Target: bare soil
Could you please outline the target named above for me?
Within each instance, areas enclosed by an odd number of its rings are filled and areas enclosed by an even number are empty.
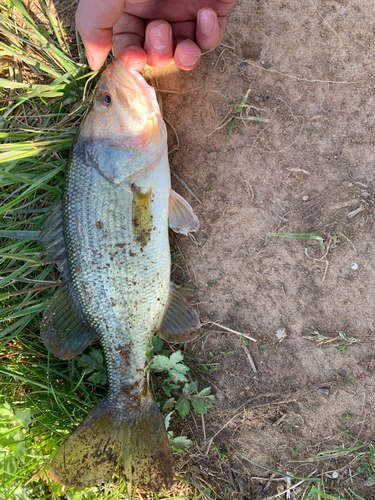
[[[373,258],[375,174],[375,99],[374,94],[375,56],[375,4],[367,0],[239,0],[229,18],[224,44],[203,56],[200,66],[188,74],[172,65],[163,69],[146,68],[145,74],[160,91],[164,116],[177,132],[180,147],[170,154],[171,167],[201,199],[201,204],[174,178],[172,186],[192,204],[202,226],[192,239],[174,235],[171,246],[182,250],[174,280],[186,283],[187,294],[197,306],[203,326],[202,337],[184,348],[197,377],[212,385],[218,404],[203,418],[190,416],[181,429],[196,443],[179,462],[179,473],[217,492],[218,498],[265,498],[286,482],[271,482],[266,494],[263,489],[270,474],[259,466],[291,472],[298,476],[338,470],[338,478],[326,478],[338,492],[350,498],[349,486],[367,500],[375,499],[375,485],[370,488],[366,472],[354,476],[360,463],[353,452],[338,460],[310,461],[319,452],[356,444],[358,440],[374,442],[375,365],[374,336],[375,265]],[[238,112],[223,154],[219,157],[229,124],[219,127],[233,115],[233,107],[224,96],[239,104],[249,88],[250,92],[242,116],[263,117],[267,122],[241,120]],[[321,345],[307,338],[317,331],[329,339],[338,337],[338,331],[358,341],[343,349],[337,340]],[[213,325],[211,321],[256,338],[246,346],[258,370],[254,373],[240,337]],[[270,233],[320,233],[323,238],[323,252],[315,239],[270,237]],[[72,34],[75,5],[60,14]],[[174,132],[170,129],[170,151],[177,146]],[[338,431],[344,423],[353,440]],[[280,342],[275,333],[284,328],[286,337]],[[68,1],[57,4],[57,10],[72,4]]]

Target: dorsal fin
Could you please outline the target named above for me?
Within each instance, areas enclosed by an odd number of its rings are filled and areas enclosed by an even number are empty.
[[[41,324],[41,335],[44,343],[49,350],[57,357],[61,359],[70,359],[79,354],[98,337],[88,326],[87,326],[80,313],[79,309],[71,296],[68,283],[64,283],[58,289],[45,310]]]
[[[189,303],[178,290],[175,284],[171,283],[171,293],[169,307],[162,323],[160,327],[156,333],[165,340],[169,342],[186,342],[194,340],[199,335],[200,327],[200,322],[197,313]]]
[[[176,233],[180,233],[186,235],[190,232],[194,232],[198,230],[199,226],[199,221],[197,217],[194,213],[192,208],[186,200],[177,193],[171,189],[169,201],[169,227],[175,231]]]

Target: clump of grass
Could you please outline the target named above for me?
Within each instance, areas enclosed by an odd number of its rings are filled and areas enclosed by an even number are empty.
[[[249,121],[266,123],[269,120],[258,116],[252,116],[249,114],[251,109],[256,109],[246,103],[250,92],[249,88],[241,100],[238,104],[232,99],[220,93],[219,93],[231,106],[230,110],[222,121],[215,129],[210,135],[228,125],[223,145],[219,155],[219,159],[221,157],[224,151],[230,134],[233,128],[234,124],[236,120],[240,120],[244,123]]]
[[[61,281],[55,262],[46,259],[38,241],[38,235],[52,207],[60,200],[66,162],[78,125],[86,107],[86,97],[97,81],[97,74],[90,71],[82,57],[83,51],[79,39],[76,46],[67,46],[65,34],[44,1],[40,0],[39,7],[44,15],[38,16],[28,10],[21,0],[4,0],[0,7],[0,27],[2,34],[0,45],[1,68],[5,78],[0,78],[2,98],[2,118],[0,122],[0,235],[2,242],[0,257],[0,335],[1,355],[0,378],[0,497],[15,500],[67,498],[71,500],[96,499],[143,498],[139,492],[129,492],[127,483],[115,476],[111,484],[82,490],[70,489],[51,481],[48,476],[49,463],[63,441],[105,393],[106,374],[98,342],[76,359],[63,361],[50,356],[39,337],[39,318]],[[153,350],[150,354],[150,369],[159,404],[168,424],[174,410],[184,418],[191,404],[199,413],[205,413],[214,401],[207,388],[201,388],[192,380],[180,352],[164,351],[160,340],[154,339]],[[190,444],[186,436],[174,436],[170,433],[171,442],[176,450],[182,450]],[[153,499],[173,497],[165,491],[161,496],[154,495]]]

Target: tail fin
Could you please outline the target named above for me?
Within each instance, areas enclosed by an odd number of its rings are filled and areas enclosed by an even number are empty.
[[[134,404],[132,411],[124,407],[121,413],[110,398],[105,398],[98,404],[60,447],[52,461],[50,469],[50,478],[65,485],[79,488],[93,486],[110,480],[119,466],[125,480],[144,490],[156,492],[160,491],[162,487],[168,488],[172,483],[174,474],[173,456],[161,414],[152,396],[149,394],[142,399],[136,411]]]

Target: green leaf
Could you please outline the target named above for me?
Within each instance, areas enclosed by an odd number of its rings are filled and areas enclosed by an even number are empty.
[[[103,366],[103,356],[101,350],[97,349],[92,349],[90,353],[91,358],[94,360],[98,367],[99,366]]]
[[[196,396],[192,396],[191,395],[190,400],[194,408],[197,412],[199,414],[206,414],[207,412],[207,407],[204,401],[200,398]]]
[[[171,411],[171,412],[167,414],[167,415],[164,419],[165,429],[168,430],[170,423],[171,417],[174,412],[175,411]]]
[[[0,405],[0,421],[4,421],[5,418],[5,420],[10,422],[10,420],[13,416],[13,412],[10,405],[8,403],[4,403],[1,407]]]
[[[198,381],[194,381],[189,384],[185,384],[184,388],[183,389],[183,394],[190,394],[197,390],[198,386]]]
[[[168,370],[170,365],[169,362],[169,358],[165,356],[160,355],[156,355],[158,356],[155,356],[150,366],[150,369],[155,372],[159,372],[163,371]]]
[[[183,451],[185,450],[192,445],[192,441],[185,436],[179,436],[175,438],[174,438],[172,433],[170,432],[169,431],[168,435],[171,446],[177,450],[178,451]]]
[[[171,397],[171,391],[175,389],[179,389],[179,386],[176,384],[172,383],[172,377],[168,377],[170,378],[166,379],[163,385],[163,389],[167,396],[170,397]]]
[[[190,405],[186,398],[182,397],[177,401],[176,405],[176,409],[179,413],[181,418],[183,419],[186,417],[190,410]]]
[[[182,351],[175,351],[170,357],[170,366],[176,365],[182,361],[183,361],[183,356],[181,352]]]
[[[19,410],[15,413],[14,418],[15,420],[25,427],[29,427],[30,423],[31,423],[32,415],[31,411],[28,409],[27,409],[23,411]]]
[[[94,373],[87,379],[94,384],[99,385],[105,385],[107,381],[107,377],[106,372],[102,371],[98,371]]]
[[[212,388],[208,387],[199,392],[198,396],[203,397],[204,397],[209,395],[211,391],[211,389]]]

